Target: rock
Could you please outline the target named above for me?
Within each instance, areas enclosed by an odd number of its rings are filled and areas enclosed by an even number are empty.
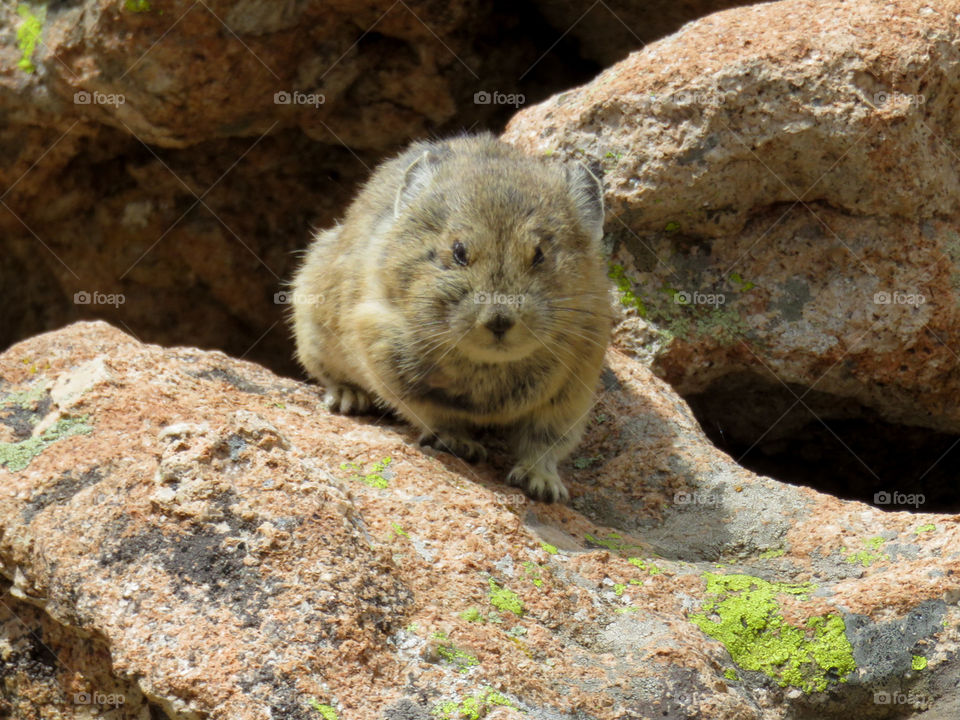
[[[607,237],[615,251],[611,272],[623,293],[625,317],[617,332],[617,345],[647,362],[691,402],[711,436],[739,456],[749,448],[796,463],[801,452],[783,454],[781,444],[806,426],[810,453],[833,440],[816,418],[845,440],[840,424],[857,423],[902,457],[865,462],[878,481],[856,494],[871,494],[886,482],[885,466],[908,488],[960,435],[958,352],[960,348],[960,191],[954,147],[960,144],[954,110],[960,98],[960,35],[956,19],[960,3],[784,0],[721,12],[699,20],[608,69],[594,81],[518,113],[503,136],[530,153],[584,158],[605,169],[609,208]],[[902,426],[933,429],[913,439],[905,438]],[[951,458],[940,484],[950,486],[956,470]],[[935,447],[910,452],[935,436]]]
[[[414,431],[387,418],[333,416],[324,410],[319,390],[217,352],[152,347],[100,322],[82,323],[17,344],[0,357],[0,422],[15,438],[0,446],[0,574],[15,592],[0,608],[19,617],[34,633],[28,637],[8,613],[0,618],[0,662],[8,679],[4,711],[29,719],[56,703],[66,719],[90,716],[74,694],[125,695],[114,718],[140,717],[127,709],[174,718],[457,718],[471,708],[492,718],[796,718],[887,717],[904,702],[933,711],[956,706],[957,643],[960,638],[960,525],[956,516],[883,511],[753,475],[708,442],[681,398],[644,366],[614,348],[584,444],[562,468],[574,498],[569,506],[536,504],[501,482],[510,462],[495,442],[490,462],[474,466],[417,448]],[[88,367],[101,367],[110,380],[91,384],[63,410],[55,411],[49,389]],[[85,428],[14,452],[51,411]],[[52,652],[28,663],[40,640]]]

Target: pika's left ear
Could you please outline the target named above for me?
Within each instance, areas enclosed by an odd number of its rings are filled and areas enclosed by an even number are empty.
[[[604,212],[604,193],[602,181],[584,163],[576,162],[566,166],[566,173],[567,183],[576,208],[581,221],[593,240],[599,242],[603,236]]]

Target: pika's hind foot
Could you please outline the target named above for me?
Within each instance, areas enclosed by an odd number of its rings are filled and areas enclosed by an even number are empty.
[[[363,414],[369,412],[373,406],[372,398],[368,393],[358,388],[344,384],[331,384],[327,387],[324,399],[324,404],[330,411],[342,414]]]
[[[421,435],[418,441],[421,446],[427,446],[450,453],[472,463],[485,460],[487,456],[486,448],[478,442],[462,436],[444,432],[433,433],[425,431]]]
[[[512,468],[507,477],[507,483],[524,488],[530,497],[547,502],[561,501],[565,502],[569,500],[569,493],[555,468],[543,462],[529,463],[520,462]]]

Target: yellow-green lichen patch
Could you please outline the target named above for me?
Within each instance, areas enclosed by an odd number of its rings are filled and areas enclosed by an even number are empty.
[[[621,265],[611,264],[609,268],[608,275],[615,282],[620,295],[620,300],[623,305],[629,307],[634,307],[642,318],[647,317],[647,309],[642,299],[633,292],[633,283],[626,275],[625,268]]]
[[[724,676],[727,680],[734,681],[738,681],[739,679],[738,675],[734,669],[729,668],[724,671]]]
[[[642,550],[643,548],[639,545],[633,544],[626,542],[620,534],[616,532],[610,532],[607,538],[597,537],[588,533],[584,535],[584,539],[589,543],[598,547],[603,547],[613,552],[621,555],[633,550]]]
[[[846,638],[844,621],[838,614],[810,617],[803,628],[788,625],[782,616],[777,595],[790,594],[804,599],[813,588],[809,584],[797,585],[770,582],[748,575],[722,575],[707,572],[705,576],[709,596],[700,612],[688,618],[704,632],[724,645],[737,665],[743,669],[763,672],[781,685],[797,687],[805,692],[824,691],[831,681],[845,682],[847,676],[856,668],[850,643]]]
[[[854,564],[859,563],[864,567],[868,567],[878,560],[884,559],[888,559],[886,555],[878,551],[885,541],[884,537],[876,536],[865,541],[866,549],[849,552],[845,558],[846,562]],[[847,553],[848,548],[842,548],[840,552]]]
[[[918,535],[928,532],[935,532],[937,528],[935,524],[931,523],[927,523],[921,525],[916,528],[913,532]]]
[[[394,534],[399,537],[409,538],[408,534],[399,524],[395,522],[391,522],[391,527]]]
[[[149,12],[152,8],[151,3],[147,0],[125,0],[124,6],[129,12],[142,13]]]
[[[540,543],[542,549],[547,553],[551,555],[555,555],[558,554],[558,548],[551,544],[544,542]]]
[[[540,588],[544,585],[541,575],[542,567],[531,561],[527,561],[523,563],[524,571],[527,577],[535,587]]]
[[[477,657],[453,645],[446,634],[441,632],[435,632],[433,638],[441,642],[436,649],[437,655],[444,660],[456,666],[460,673],[464,673],[468,671],[470,667],[476,666],[480,664]]]
[[[913,655],[912,658],[911,666],[914,671],[920,671],[926,669],[928,662],[926,658],[922,656]]]
[[[312,709],[319,713],[323,720],[339,720],[339,717],[334,707],[326,704],[323,704],[314,699],[310,699],[309,704]]]
[[[497,706],[508,707],[514,709],[518,709],[507,697],[491,688],[485,688],[482,692],[458,701],[451,700],[441,703],[434,707],[431,713],[440,720],[479,720],[486,715]]]
[[[373,464],[371,473],[364,474],[360,466],[352,462],[347,462],[341,463],[340,469],[352,472],[348,479],[362,482],[370,487],[380,489],[386,489],[389,485],[389,476],[388,467],[393,460],[389,457],[385,458]]]
[[[483,622],[484,619],[480,610],[475,607],[471,607],[459,613],[459,617],[463,620],[470,623],[476,623]]]
[[[50,445],[58,440],[75,435],[91,433],[92,427],[87,422],[87,416],[72,418],[63,418],[41,435],[37,437],[32,437],[22,441],[13,443],[0,442],[0,466],[5,466],[10,472],[17,472],[26,468],[35,457],[41,453]]]
[[[21,409],[26,410],[35,410],[40,403],[47,391],[47,387],[44,383],[39,383],[28,390],[7,394],[0,401],[0,407],[16,406]]]
[[[17,30],[17,47],[20,52],[21,56],[17,63],[19,68],[25,72],[32,73],[36,70],[32,58],[41,35],[43,23],[45,19],[46,7],[41,7],[36,15],[28,5],[22,4],[17,7],[17,12],[22,21]]]
[[[785,549],[779,548],[781,549],[770,549],[763,552],[759,554],[759,559],[772,559],[782,557],[785,553]]]
[[[637,557],[631,557],[626,560],[639,569],[644,570],[651,576],[661,574],[663,571],[657,566],[651,562],[649,562]]]
[[[496,608],[502,612],[510,612],[518,616],[522,616],[524,611],[523,603],[520,597],[514,592],[497,584],[494,579],[489,578],[489,602]]]

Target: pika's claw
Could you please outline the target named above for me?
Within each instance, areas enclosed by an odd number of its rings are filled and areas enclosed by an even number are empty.
[[[530,497],[547,502],[561,501],[565,502],[569,500],[569,492],[557,472],[539,464],[527,465],[520,463],[511,469],[507,477],[507,483],[524,488]]]
[[[324,404],[330,411],[342,414],[362,414],[368,412],[374,405],[369,394],[362,390],[345,384],[337,384],[328,386],[324,398]]]
[[[442,432],[438,433],[424,432],[420,437],[418,441],[421,446],[427,446],[450,453],[472,463],[485,460],[487,456],[486,448],[478,442],[462,436]]]

